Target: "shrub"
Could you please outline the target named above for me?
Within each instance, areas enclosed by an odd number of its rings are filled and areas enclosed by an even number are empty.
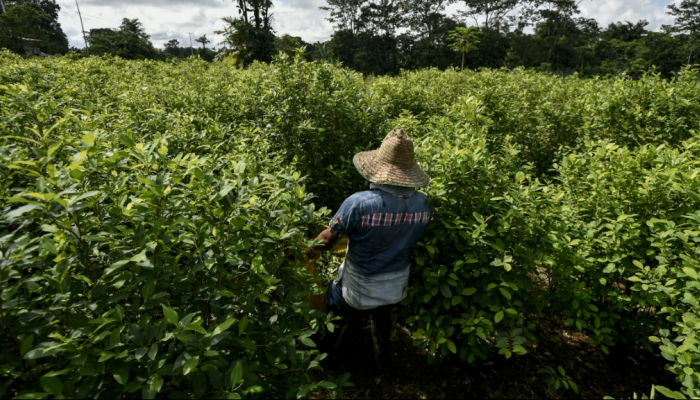
[[[316,210],[298,172],[280,156],[246,153],[246,144],[263,150],[270,146],[253,132],[226,132],[248,137],[225,147],[201,146],[189,153],[186,138],[157,133],[151,138],[140,137],[109,115],[111,110],[98,110],[89,102],[87,108],[68,110],[19,85],[0,87],[4,135],[0,167],[3,214],[0,223],[0,278],[2,282],[1,320],[8,333],[1,341],[3,374],[10,377],[1,387],[3,396],[136,397],[240,397],[262,392],[272,396],[302,396],[317,387],[335,388],[335,382],[319,382],[306,372],[318,368],[323,357],[309,338],[324,321],[324,314],[309,310],[306,298],[313,281],[297,262],[306,243],[307,226],[315,228],[324,212]]]

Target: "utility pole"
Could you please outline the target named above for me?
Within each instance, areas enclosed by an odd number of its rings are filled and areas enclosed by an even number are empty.
[[[88,55],[89,55],[89,50],[87,41],[84,27],[82,18],[79,7],[78,2],[78,0],[76,0],[76,5],[79,16],[81,22],[81,26],[84,39],[85,43],[85,48]]]
[[[191,35],[192,37],[193,32],[188,32],[191,46],[190,49],[191,47],[191,55],[193,55],[193,49],[192,40]]]

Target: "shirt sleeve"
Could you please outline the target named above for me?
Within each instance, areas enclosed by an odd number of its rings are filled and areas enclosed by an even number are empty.
[[[342,236],[348,236],[355,231],[357,224],[355,212],[355,202],[348,197],[343,203],[335,215],[331,220],[328,227],[335,233]]]

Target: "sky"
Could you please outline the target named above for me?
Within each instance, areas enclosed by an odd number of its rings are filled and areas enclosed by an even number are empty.
[[[116,28],[120,25],[122,18],[137,18],[142,22],[155,47],[162,48],[168,40],[177,39],[184,48],[190,44],[190,31],[194,47],[201,46],[193,40],[206,34],[212,42],[208,47],[219,47],[223,38],[213,32],[223,28],[223,17],[236,16],[238,12],[234,1],[228,0],[78,0],[86,31],[96,28]],[[311,43],[328,40],[333,32],[333,26],[325,19],[330,13],[318,8],[326,5],[326,0],[273,0],[273,28],[278,36],[285,34],[301,37],[305,41]],[[675,1],[669,0],[582,0],[579,6],[583,17],[594,18],[603,26],[619,21],[637,22],[643,18],[650,22],[648,29],[657,30],[664,24],[671,24],[674,19],[666,14],[666,6]],[[56,0],[61,7],[59,21],[72,46],[82,48],[84,44],[75,0]],[[447,6],[447,13],[453,15],[461,6],[457,3]]]

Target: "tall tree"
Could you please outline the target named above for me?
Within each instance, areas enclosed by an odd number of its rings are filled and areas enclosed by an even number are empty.
[[[673,3],[668,6],[668,14],[675,16],[674,31],[687,34],[689,37],[689,52],[687,64],[690,64],[694,49],[697,47],[698,42],[700,39],[700,0],[683,0],[678,4]]]
[[[467,9],[458,13],[463,17],[471,18],[475,21],[476,25],[485,30],[489,30],[493,29],[499,31],[505,26],[507,26],[507,15],[516,9],[523,0],[450,0],[454,3],[461,2]]]
[[[368,0],[362,5],[359,23],[361,31],[371,32],[371,34],[381,36],[393,36],[397,30],[403,25],[404,19],[404,5],[402,0]]]
[[[146,33],[142,23],[137,19],[133,19],[123,18],[121,25],[117,30],[106,28],[91,29],[87,38],[90,46],[91,54],[100,55],[109,54],[121,57],[125,59],[155,59],[159,58],[159,53],[153,46],[150,40],[150,36]]]
[[[535,37],[541,41],[547,52],[546,63],[553,63],[555,56],[563,56],[560,54],[556,54],[558,50],[564,50],[559,44],[562,39],[567,38],[567,34],[569,34],[576,31],[576,22],[573,16],[580,13],[578,6],[582,0],[538,0],[531,3],[536,8],[534,20],[536,21],[535,33]]]
[[[53,20],[57,21],[59,16],[59,12],[61,8],[59,4],[57,4],[55,0],[4,0],[5,5],[9,9],[11,5],[33,4],[39,6],[46,14],[50,15]]]
[[[53,0],[4,0],[6,8],[6,13],[0,15],[0,47],[6,47],[18,52],[24,52],[23,45],[20,38],[29,38],[37,40],[34,44],[43,51],[50,54],[64,54],[68,52],[68,40],[58,20],[58,14],[61,7]]]
[[[206,34],[202,36],[196,39],[195,38],[195,42],[201,43],[203,47],[203,49],[206,49],[206,44],[211,43],[211,42],[206,36]]]
[[[273,5],[271,0],[233,0],[237,2],[237,6],[239,10],[239,14],[245,23],[252,25],[253,28],[258,29],[266,29],[271,31],[272,15],[269,10],[273,7]]]
[[[362,12],[362,6],[365,4],[366,0],[327,0],[328,6],[318,7],[323,10],[330,11],[330,16],[326,18],[326,19],[333,24],[336,31],[348,31],[354,34],[359,32],[359,23]]]
[[[223,44],[229,48],[222,54],[234,57],[239,62],[246,65],[254,61],[270,62],[275,52],[275,36],[272,27],[272,15],[269,10],[273,7],[272,0],[236,0],[239,13],[239,18],[226,17],[222,19],[226,24],[223,29],[214,32],[224,36]]]
[[[452,31],[450,32],[447,38],[450,43],[451,41],[451,48],[457,52],[461,52],[462,56],[462,60],[461,69],[464,70],[465,56],[467,52],[477,49],[476,45],[480,42],[480,35],[478,31],[475,27],[468,28],[462,27],[457,27]]]
[[[405,14],[405,21],[417,39],[432,38],[434,34],[444,22],[446,17],[444,13],[446,4],[446,0],[406,0],[404,4]]]
[[[165,53],[175,57],[181,57],[182,50],[180,46],[180,42],[176,39],[173,39],[169,41],[164,45],[164,51]]]

